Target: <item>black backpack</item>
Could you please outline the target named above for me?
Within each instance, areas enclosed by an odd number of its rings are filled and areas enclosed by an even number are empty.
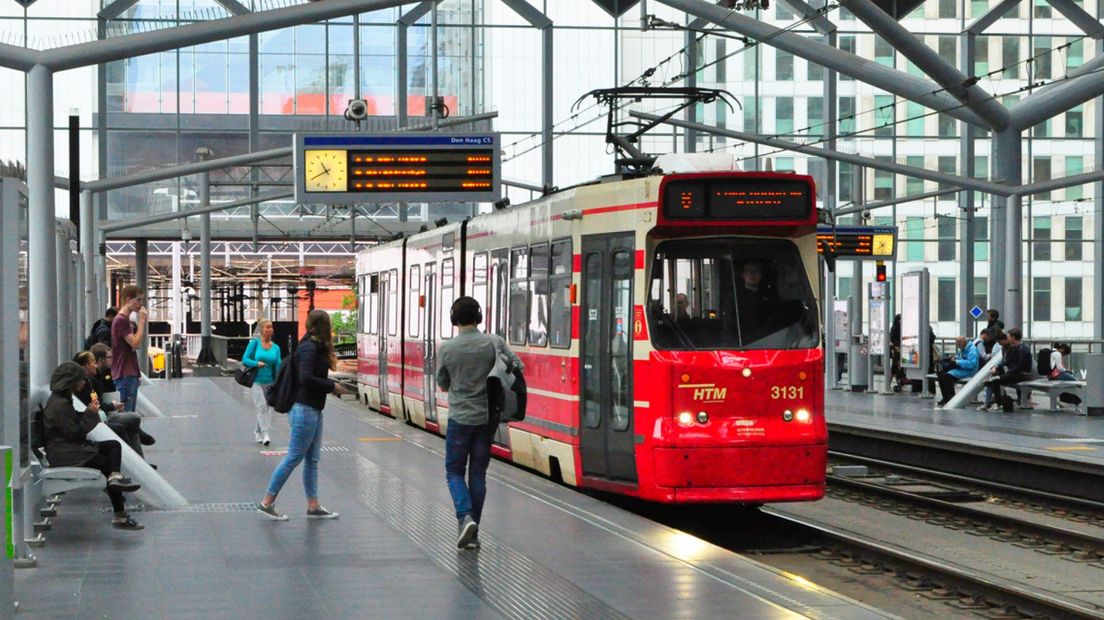
[[[298,387],[297,368],[297,350],[294,350],[281,364],[276,374],[274,383],[265,387],[265,397],[266,403],[279,413],[285,414],[289,412],[295,402]]]
[[[1051,369],[1050,358],[1052,351],[1050,348],[1043,348],[1037,354],[1037,371],[1040,376],[1045,377],[1049,376]]]

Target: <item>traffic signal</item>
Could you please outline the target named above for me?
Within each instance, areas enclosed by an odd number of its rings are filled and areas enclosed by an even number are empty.
[[[885,262],[879,261],[876,264],[876,282],[886,282],[887,279]]]

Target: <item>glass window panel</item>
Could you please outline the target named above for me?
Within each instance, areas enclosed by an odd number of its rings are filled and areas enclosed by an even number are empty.
[[[839,44],[839,49],[852,54],[856,54],[856,43],[854,35],[840,35],[838,40]],[[853,81],[852,77],[840,73],[837,78],[841,81]],[[843,11],[841,8],[841,14]]]
[[[957,220],[950,217],[937,217],[938,235],[938,259],[941,261],[952,261],[956,259],[957,239]]]
[[[511,343],[522,345],[526,343],[528,332],[528,320],[529,316],[528,303],[528,248],[522,248],[511,250],[510,274],[509,338]]]
[[[843,135],[855,133],[855,97],[849,96],[840,96],[838,104],[839,115],[838,124],[838,131]]]
[[[1065,176],[1072,176],[1084,173],[1084,156],[1077,156],[1067,155],[1065,158]],[[1078,185],[1066,188],[1066,196],[1067,200],[1078,200],[1084,197],[1084,185]]]
[[[530,346],[543,347],[547,345],[548,337],[549,271],[549,244],[537,244],[530,247],[529,297],[530,311],[528,334],[528,341]]]
[[[635,271],[633,252],[626,250],[616,250],[611,257],[611,300],[613,325],[610,332],[611,396],[611,423],[614,431],[625,431],[629,426],[633,404],[630,376],[632,361],[631,354],[632,288]]]
[[[956,317],[956,278],[950,278],[940,277],[937,281],[937,322],[954,321]]]
[[[776,50],[775,79],[781,81],[792,81],[794,78],[794,56],[791,54],[782,50]],[[781,6],[782,3],[777,3]]]
[[[1083,137],[1083,106],[1079,106],[1066,112],[1065,115],[1066,122],[1065,127],[1065,133],[1066,137]]]
[[[1033,221],[1033,260],[1046,261],[1051,259],[1051,218],[1048,216],[1035,217]]]
[[[1034,0],[1033,7],[1033,14],[1035,18],[1048,19],[1052,17],[1050,5],[1044,0]]]
[[[953,175],[957,173],[957,158],[954,156],[939,156],[937,160],[938,162],[938,171],[947,174]],[[947,183],[939,183],[938,186],[939,190],[946,190],[951,189],[951,184]]]
[[[920,217],[908,217],[906,220],[906,240],[908,238],[906,254],[907,260],[912,261],[924,261],[924,220]]]
[[[777,134],[792,134],[794,129],[794,99],[791,97],[777,97],[775,100],[775,130]]]
[[[551,302],[550,317],[550,345],[555,348],[569,348],[571,340],[572,309],[570,295],[572,272],[572,252],[570,239],[552,244],[552,265],[550,298]]]
[[[454,271],[454,259],[449,258],[442,261],[440,273],[441,285],[441,296],[438,303],[439,313],[440,337],[445,340],[452,337],[455,328],[451,324],[450,312],[452,303],[455,299],[454,290],[455,275]]]
[[[976,306],[983,309],[988,309],[987,294],[987,289],[988,283],[987,278],[981,277],[974,277],[974,290],[971,307]]]
[[[1033,164],[1033,171],[1032,182],[1039,182],[1051,180],[1052,176],[1051,165],[1051,158],[1047,156],[1034,157]],[[1049,200],[1051,193],[1048,191],[1033,194],[1032,198],[1039,200]]]
[[[1033,277],[1032,306],[1033,319],[1037,321],[1051,321],[1051,302],[1050,277]]]
[[[823,107],[824,101],[823,97],[807,97],[807,134],[813,136],[822,136],[824,133],[824,126]]]
[[[1043,78],[1048,79],[1052,77],[1052,58],[1054,54],[1052,39],[1048,36],[1036,36],[1034,39],[1033,52],[1033,60],[1032,65],[1035,79]],[[1047,8],[1049,11],[1049,4]]]
[[[1020,52],[1019,54],[1020,41],[1019,37],[1013,36],[1004,36],[1002,39],[1002,54],[1003,78],[1015,79],[1020,77]]]
[[[1084,63],[1084,39],[1078,38],[1071,42],[1066,52],[1067,64],[1067,69],[1073,69]]]
[[[874,135],[879,136],[892,136],[895,134],[894,121],[894,97],[891,95],[876,95],[874,99],[875,110],[874,117]]]
[[[590,428],[599,428],[601,419],[601,372],[600,365],[601,359],[598,340],[601,336],[601,319],[596,309],[601,307],[602,257],[601,253],[589,253],[585,258],[587,278],[584,283],[584,302],[588,311],[582,319],[582,337],[585,341],[582,374],[584,408],[583,409],[583,421]]]
[[[894,47],[887,41],[880,36],[874,35],[875,49],[875,61],[893,69],[894,65]]]
[[[938,133],[939,137],[953,137],[957,136],[957,123],[955,119],[947,114],[940,113],[937,115],[938,123]]]
[[[953,18],[956,16],[957,0],[939,0],[938,11],[939,18]]]
[[[924,180],[920,178],[910,176],[906,178],[906,195],[914,195],[924,193]],[[911,167],[925,168],[924,157],[921,155],[915,156],[911,155],[906,157],[906,164]]]
[[[1079,261],[1083,259],[1083,218],[1080,216],[1065,216],[1065,259],[1071,261]]]
[[[975,43],[974,70],[974,76],[983,77],[989,72],[989,50],[988,39],[983,37],[978,37]]]
[[[906,102],[906,134],[910,137],[920,137],[924,135],[924,127],[927,110],[921,105],[911,101]]]
[[[1079,277],[1069,277],[1064,279],[1065,307],[1065,320],[1070,321],[1083,321],[1082,304],[1083,279]]]
[[[389,277],[387,285],[387,290],[388,294],[387,305],[388,334],[393,336],[398,334],[398,329],[399,301],[398,292],[399,286],[398,271],[393,269],[389,273]],[[451,276],[451,268],[449,272]]]
[[[419,311],[421,304],[420,292],[421,282],[421,270],[419,265],[412,265],[409,270],[409,277],[408,281],[409,293],[407,305],[408,310],[407,325],[407,333],[410,338],[417,338],[420,336]]]

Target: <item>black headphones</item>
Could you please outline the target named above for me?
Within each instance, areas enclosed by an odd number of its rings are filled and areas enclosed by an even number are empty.
[[[464,325],[477,325],[482,323],[483,319],[481,308],[477,300],[469,296],[463,296],[456,299],[451,306],[450,311],[450,323],[455,326]]]

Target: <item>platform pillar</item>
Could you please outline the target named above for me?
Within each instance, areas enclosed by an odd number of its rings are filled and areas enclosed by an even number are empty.
[[[201,349],[196,359],[197,364],[217,364],[216,358],[213,353],[211,339],[211,234],[210,213],[202,213],[201,218],[201,242],[200,247],[201,265]],[[210,206],[210,181],[209,172],[202,172],[199,176],[200,204],[201,209]],[[197,152],[198,160],[203,161],[211,157],[210,149],[200,148]]]
[[[999,212],[1003,220],[1003,230],[996,230],[991,247],[1001,246],[1003,256],[998,257],[996,251],[991,256],[991,278],[996,279],[997,274],[1003,274],[999,281],[1002,288],[993,291],[998,294],[990,300],[990,306],[999,301],[1002,305],[998,309],[1007,328],[1022,327],[1023,313],[1022,281],[1023,275],[1022,246],[1022,200],[1020,196],[994,197],[993,208],[994,217]],[[993,133],[992,150],[994,165],[994,180],[1008,186],[1019,186],[1022,180],[1021,133],[1013,128]]]
[[[29,338],[29,376],[31,386],[47,386],[51,375],[58,362],[58,295],[56,277],[56,223],[54,192],[53,99],[52,71],[41,65],[35,65],[27,75],[27,179],[29,214],[28,264]]]
[[[150,304],[148,285],[148,239],[136,239],[135,244],[135,284],[141,289],[145,296],[147,309]],[[146,336],[142,339],[138,353],[139,368],[142,373],[148,375],[149,371],[148,354],[149,342],[147,321]]]

